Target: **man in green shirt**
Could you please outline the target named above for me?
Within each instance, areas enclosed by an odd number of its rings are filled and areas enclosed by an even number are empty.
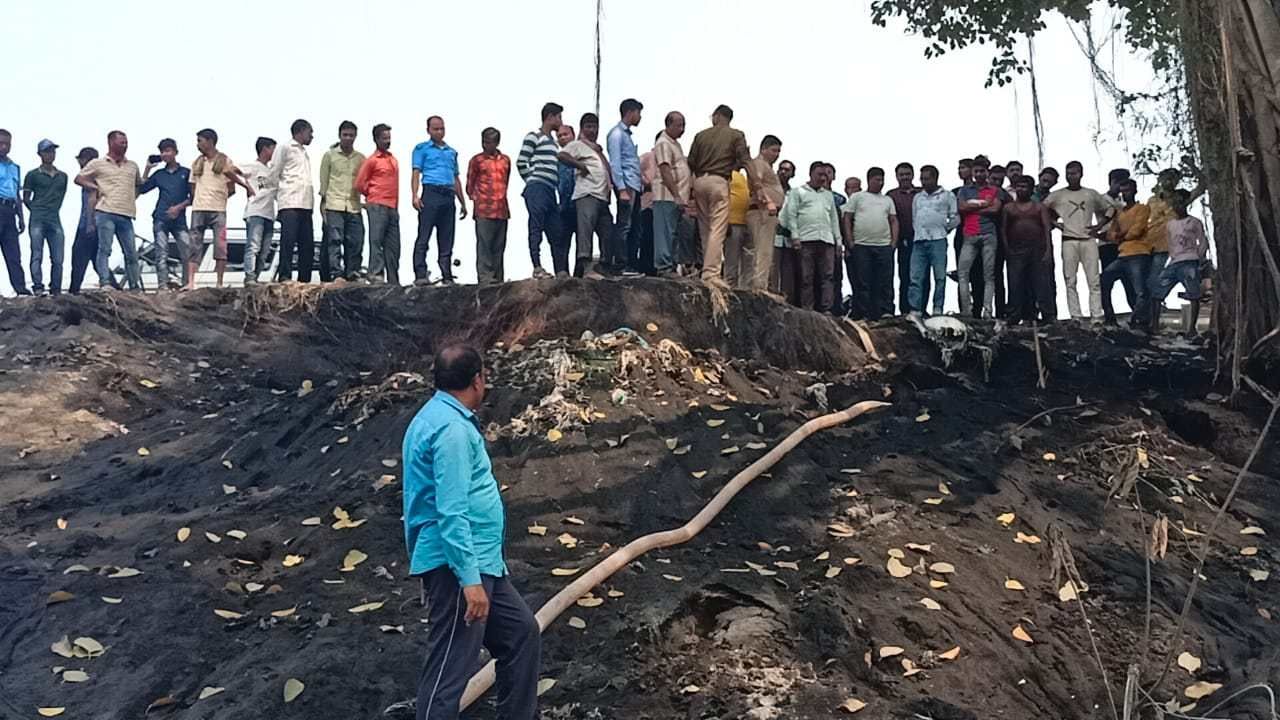
[[[60,295],[63,269],[65,235],[60,220],[59,214],[67,188],[68,176],[54,166],[58,146],[46,138],[38,143],[37,151],[42,164],[27,174],[23,182],[22,199],[29,212],[30,218],[29,224],[31,289],[37,296],[45,293],[42,270],[44,245],[48,243],[50,259],[50,280],[47,291],[53,295]]]
[[[364,155],[353,148],[358,126],[349,121],[342,121],[339,130],[339,142],[322,157],[320,172],[320,191],[322,215],[324,223],[320,268],[321,281],[326,282],[341,277],[354,281],[360,277],[365,236],[359,194],[355,187],[355,179],[365,159]]]
[[[810,164],[810,181],[788,193],[779,221],[781,234],[789,239],[790,247],[797,252],[800,263],[800,307],[826,313],[833,305],[835,292],[834,279],[835,248],[841,237],[841,227],[832,193],[828,188],[829,180],[827,165],[820,161]]]

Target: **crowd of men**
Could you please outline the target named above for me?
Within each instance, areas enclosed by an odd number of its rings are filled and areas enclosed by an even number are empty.
[[[1048,166],[1033,180],[1017,161],[995,166],[982,155],[959,161],[960,187],[945,191],[933,164],[916,169],[908,162],[897,165],[892,189],[878,166],[834,191],[835,166],[816,160],[802,183],[776,135],[765,135],[754,157],[728,106],[720,105],[684,152],[685,116],[669,111],[649,151],[641,153],[632,132],[642,121],[643,103],[627,98],[601,144],[599,117],[585,113],[576,128],[563,122],[561,105],[544,104],[539,127],[524,136],[514,162],[528,215],[528,250],[534,277],[688,276],[716,286],[773,293],[800,307],[870,319],[895,314],[894,277],[898,277],[897,312],[918,316],[943,314],[949,253],[954,251],[960,313],[1022,322],[1058,320],[1053,231],[1061,232],[1061,262],[1069,314],[1074,320],[1116,323],[1110,289],[1121,281],[1137,328],[1151,325],[1171,288],[1182,283],[1185,298],[1197,302],[1208,244],[1202,223],[1186,209],[1202,190],[1181,191],[1179,170],[1161,172],[1154,196],[1138,203],[1136,182],[1125,169],[1113,171],[1104,194],[1085,186],[1080,162],[1068,163],[1062,188],[1057,170]],[[152,222],[157,288],[191,288],[210,244],[220,287],[227,260],[227,202],[238,186],[246,192],[244,282],[254,286],[273,263],[275,225],[280,227],[277,279],[309,282],[318,261],[320,279],[400,284],[399,164],[391,149],[391,127],[380,123],[371,130],[376,150],[367,157],[354,148],[359,128],[347,120],[321,158],[317,193],[308,150],[315,132],[303,118],[292,124],[287,144],[260,136],[253,161],[238,165],[218,149],[218,134],[210,128],[196,134],[197,157],[189,169],[179,164],[177,142],[163,139],[142,170],[127,157],[128,137],[121,131],[109,133],[105,158],[87,146],[76,155],[82,208],[72,245],[70,292],[78,292],[90,265],[104,287],[119,285],[108,265],[114,242],[122,249],[127,287],[141,290],[142,277],[134,231],[138,196],[158,191]],[[478,282],[503,282],[512,159],[501,151],[501,133],[491,126],[481,132],[481,151],[467,163],[465,180],[440,115],[426,120],[428,139],[413,148],[409,183],[418,225],[411,258],[415,284],[433,283],[428,257],[432,236],[437,242],[438,283],[452,284],[456,220],[474,217]],[[49,294],[62,291],[64,235],[59,216],[69,177],[55,166],[57,144],[43,139],[36,146],[42,164],[24,176],[8,156],[12,136],[0,129],[0,242],[12,287],[19,295],[43,293],[44,248],[50,255]],[[23,207],[30,213],[30,289],[24,277],[18,236],[25,230]],[[169,243],[179,254],[180,281],[169,278]],[[1089,290],[1087,312],[1077,294],[1077,277],[1083,271]],[[318,202],[323,229],[315,259],[314,209]],[[550,254],[550,272],[542,260],[544,239]]]

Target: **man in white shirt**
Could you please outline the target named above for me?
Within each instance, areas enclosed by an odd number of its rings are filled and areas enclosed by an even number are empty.
[[[1052,191],[1043,203],[1054,215],[1058,229],[1062,231],[1062,247],[1063,273],[1068,309],[1073,320],[1084,322],[1089,319],[1100,324],[1103,318],[1099,251],[1095,233],[1117,203],[1093,189],[1081,185],[1083,171],[1081,162],[1073,161],[1066,166],[1067,187]],[[1078,271],[1083,268],[1089,290],[1089,317],[1083,314],[1077,289]]]
[[[314,132],[311,124],[304,119],[297,119],[291,126],[291,142],[275,151],[268,173],[277,188],[276,198],[281,226],[280,258],[278,276],[282,280],[293,280],[293,254],[296,246],[298,254],[298,281],[305,283],[311,282],[315,244],[313,220],[315,193],[310,161],[306,148],[312,141]]]
[[[573,195],[577,218],[576,247],[577,265],[573,274],[594,279],[603,278],[593,261],[592,232],[598,237],[600,250],[604,253],[613,225],[609,207],[611,192],[610,167],[598,142],[599,120],[593,112],[582,115],[580,126],[580,137],[564,146],[557,156],[560,161],[575,168],[577,172]]]
[[[244,176],[256,193],[246,204],[244,217],[246,225],[246,243],[244,255],[244,283],[246,287],[256,285],[261,272],[270,267],[272,259],[271,244],[274,232],[277,186],[271,176],[269,167],[277,145],[276,141],[267,137],[259,137],[255,143],[256,159],[240,167]]]

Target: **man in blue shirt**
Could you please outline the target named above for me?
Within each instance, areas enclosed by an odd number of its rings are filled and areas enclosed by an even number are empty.
[[[617,194],[618,203],[615,222],[609,245],[602,259],[603,269],[626,276],[641,276],[639,237],[641,206],[640,198],[643,188],[638,151],[630,130],[641,122],[643,104],[629,97],[620,104],[621,121],[609,131],[606,141],[612,183]]]
[[[25,231],[25,223],[19,198],[21,179],[20,167],[8,157],[12,141],[11,132],[0,128],[0,248],[6,267],[11,287],[17,295],[32,295],[27,286],[21,263],[21,250],[18,237]]]
[[[185,210],[192,202],[190,171],[177,162],[176,157],[178,151],[175,140],[167,138],[158,143],[159,159],[164,165],[159,172],[151,174],[158,163],[152,161],[158,156],[149,157],[145,167],[142,185],[139,189],[139,196],[157,188],[159,192],[153,215],[154,257],[158,289],[175,289],[179,287],[169,279],[168,254],[169,242],[175,242],[181,265],[183,287],[188,284],[187,250],[190,240]]]
[[[442,284],[453,285],[452,254],[455,233],[454,202],[455,196],[461,208],[459,219],[467,218],[466,202],[459,176],[457,152],[444,142],[445,124],[441,116],[432,116],[426,121],[430,140],[419,144],[413,149],[411,186],[413,207],[418,211],[418,228],[413,253],[413,266],[416,285],[430,285],[430,275],[426,258],[432,231],[437,232],[438,248],[437,254]]]
[[[497,661],[498,717],[504,720],[533,720],[537,715],[537,688],[540,659],[540,630],[537,620],[510,581],[503,550],[505,519],[502,500],[474,411],[482,407],[487,381],[480,352],[467,345],[450,345],[435,356],[433,371],[436,392],[411,421],[403,440],[403,515],[411,575],[421,578],[428,609],[427,656],[419,681],[416,708],[418,720],[454,720],[459,717],[459,703],[483,645]]]

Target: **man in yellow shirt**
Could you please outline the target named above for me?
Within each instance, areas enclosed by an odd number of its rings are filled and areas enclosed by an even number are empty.
[[[730,179],[728,229],[724,249],[724,264],[723,273],[725,282],[733,289],[744,289],[748,287],[754,274],[755,260],[755,252],[747,223],[747,214],[750,204],[750,192],[748,182],[743,172],[739,170],[734,172]]]
[[[1135,297],[1132,307],[1131,326],[1135,328],[1142,327],[1138,309],[1144,307],[1148,296],[1148,272],[1151,265],[1152,244],[1148,238],[1148,234],[1151,212],[1148,206],[1136,201],[1137,185],[1133,179],[1126,179],[1118,186],[1123,205],[1110,224],[1109,230],[1110,240],[1118,245],[1118,256],[1102,270],[1101,287],[1111,288],[1117,279],[1126,278],[1133,289]],[[1112,314],[1105,318],[1106,324],[1116,324],[1116,317]]]

